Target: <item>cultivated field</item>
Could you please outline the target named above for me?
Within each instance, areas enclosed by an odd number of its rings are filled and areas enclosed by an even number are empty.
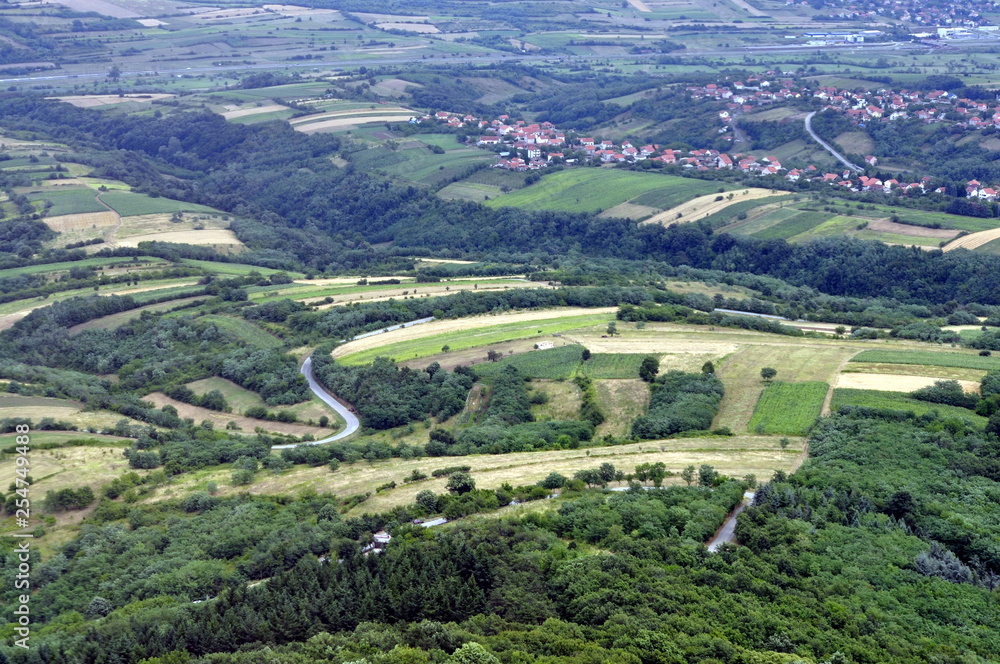
[[[836,410],[843,406],[849,405],[912,412],[918,415],[934,413],[946,417],[954,417],[972,422],[975,426],[982,427],[987,423],[987,418],[977,415],[972,411],[967,409],[909,398],[906,393],[875,390],[864,390],[843,388],[833,390],[832,409]]]
[[[441,320],[392,331],[343,344],[334,350],[333,356],[349,364],[364,364],[379,356],[395,357],[398,361],[435,354],[445,345],[457,350],[487,345],[492,343],[556,333],[612,320],[618,308],[570,308],[481,316],[452,320]]]
[[[625,202],[661,210],[671,208],[684,202],[694,196],[705,195],[720,188],[720,184],[673,176],[598,168],[562,170],[545,176],[536,184],[486,201],[486,205],[496,208],[505,206],[576,212],[592,212],[596,210],[607,210]]]
[[[839,375],[836,388],[843,388],[897,392],[909,392],[933,385],[938,380],[943,378],[928,376],[858,373],[843,373]],[[980,384],[976,381],[958,380],[964,390],[971,393],[978,393]]]
[[[970,234],[957,239],[949,243],[943,247],[943,251],[947,252],[957,249],[963,249],[972,250],[980,247],[1000,238],[1000,228],[998,228]]]
[[[694,221],[722,211],[735,204],[772,196],[776,193],[772,190],[757,188],[737,189],[731,193],[733,197],[729,198],[730,193],[725,195],[716,193],[698,197],[647,219],[645,223],[657,223],[667,225],[674,223]],[[716,200],[721,196],[723,200]]]
[[[212,423],[216,428],[225,429],[230,422],[234,422],[240,429],[236,431],[243,434],[253,434],[258,428],[264,431],[299,436],[310,434],[317,438],[321,438],[331,433],[330,429],[298,423],[285,423],[251,418],[235,413],[225,413],[187,404],[170,398],[160,392],[155,392],[143,397],[143,400],[151,402],[158,408],[168,405],[174,406],[181,418],[191,418],[199,423],[207,420]],[[334,420],[333,411],[326,413]]]
[[[137,247],[142,242],[156,241],[163,242],[225,247],[243,249],[245,247],[232,231],[223,229],[207,229],[203,230],[171,231],[128,236],[117,241],[118,246]]]
[[[829,387],[828,383],[819,381],[795,383],[779,381],[766,386],[754,409],[748,428],[752,433],[767,434],[806,435],[820,415]]]

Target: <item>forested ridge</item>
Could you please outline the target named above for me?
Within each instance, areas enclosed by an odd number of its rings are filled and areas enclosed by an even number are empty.
[[[401,187],[351,168],[339,169],[326,158],[341,146],[337,138],[302,135],[281,122],[253,126],[233,125],[213,113],[191,112],[165,117],[108,116],[40,99],[18,97],[0,100],[0,110],[13,128],[40,131],[78,145],[82,154],[73,157],[95,166],[101,174],[126,181],[144,191],[218,207],[246,218],[232,226],[239,236],[257,250],[249,260],[284,262],[291,260],[314,268],[347,269],[383,264],[392,257],[371,248],[372,243],[392,241],[395,247],[411,252],[446,250],[497,259],[545,262],[576,250],[586,255],[631,261],[656,260],[700,268],[768,275],[834,295],[869,297],[890,295],[904,301],[1000,303],[1000,258],[985,254],[931,252],[848,239],[826,239],[800,245],[715,234],[699,224],[666,227],[578,214],[486,208],[475,203],[447,202],[413,186]]]

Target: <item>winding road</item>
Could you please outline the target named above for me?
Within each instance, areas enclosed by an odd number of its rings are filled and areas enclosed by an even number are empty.
[[[857,173],[863,173],[865,169],[850,162],[816,134],[811,127],[811,120],[817,111],[813,111],[806,116],[804,121],[805,127],[811,138],[821,145],[827,151],[847,167]]]
[[[360,427],[360,422],[357,416],[348,408],[341,403],[318,383],[312,373],[312,359],[310,355],[304,362],[300,371],[307,381],[310,389],[315,395],[340,415],[347,424],[343,430],[331,436],[319,440],[277,445],[271,447],[276,450],[292,448],[302,445],[319,445],[343,439],[355,433]]]

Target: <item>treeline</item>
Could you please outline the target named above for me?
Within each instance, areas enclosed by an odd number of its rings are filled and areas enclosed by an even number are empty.
[[[371,364],[363,366],[348,366],[336,363],[329,355],[329,349],[320,348],[313,356],[312,368],[316,379],[334,394],[353,405],[368,428],[387,429],[434,417],[442,421],[461,411],[475,378],[469,368],[459,367],[453,372],[444,371],[435,362],[422,371],[398,367],[392,360],[379,357]]]

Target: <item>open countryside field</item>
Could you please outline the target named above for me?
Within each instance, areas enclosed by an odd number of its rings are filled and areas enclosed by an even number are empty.
[[[720,188],[721,184],[673,176],[598,168],[578,168],[545,175],[537,184],[493,198],[485,203],[489,207],[497,208],[506,206],[574,212],[592,212],[596,210],[607,210],[622,203],[630,201],[636,204],[663,210],[671,208],[697,196],[705,195]]]
[[[839,375],[836,387],[841,388],[898,392],[909,392],[933,385],[937,381],[943,379],[932,376],[904,375],[864,373],[843,373]],[[958,380],[964,391],[970,393],[976,393],[980,390],[978,381]]]
[[[857,406],[914,412],[917,416],[936,412],[943,417],[955,417],[969,421],[978,427],[983,427],[987,423],[987,418],[976,415],[972,410],[910,398],[905,392],[891,392],[887,391],[838,388],[833,391],[832,409],[836,410],[843,406]]]
[[[749,423],[749,431],[760,434],[781,434],[802,436],[807,434],[821,413],[829,387],[827,383],[818,381],[794,383],[779,381],[772,383],[765,388],[756,405]]]
[[[606,323],[614,318],[616,307],[590,309],[572,308],[481,316],[452,320],[435,321],[349,342],[338,347],[333,352],[333,357],[347,364],[367,364],[377,356],[394,357],[399,361],[436,354],[445,344],[456,350],[487,345],[491,343],[558,333],[578,328]]]
[[[973,351],[962,353],[953,350],[938,352],[927,350],[893,350],[873,349],[864,351],[852,358],[851,362],[909,364],[974,369],[985,371],[1000,370],[1000,357],[984,357]]]
[[[776,191],[760,188],[746,188],[735,190],[724,195],[716,193],[698,197],[647,219],[645,223],[655,223],[666,224],[693,221],[724,211],[732,205],[775,195]]]
[[[91,411],[84,410],[84,404],[71,400],[4,394],[0,394],[0,419],[20,417],[29,418],[36,422],[48,417],[58,421],[70,423],[82,431],[90,430],[101,431],[112,428],[115,424],[125,418],[121,414],[103,410]],[[87,434],[81,433],[81,438]]]
[[[222,214],[217,211],[206,206],[160,197],[152,197],[145,194],[125,191],[110,191],[101,194],[99,199],[124,217],[142,215],[181,212],[200,212]]]
[[[217,429],[225,429],[230,422],[234,422],[239,428],[235,432],[251,436],[259,427],[262,431],[298,436],[310,434],[317,438],[324,437],[334,432],[330,429],[298,423],[287,423],[251,418],[235,413],[226,413],[195,406],[178,401],[158,392],[154,392],[145,396],[143,400],[151,402],[158,408],[168,405],[175,407],[182,418],[191,418],[197,423],[209,420]],[[332,409],[327,412],[332,421],[336,421]]]
[[[428,489],[438,493],[444,492],[446,477],[404,484],[403,479],[416,469],[428,474],[436,468],[457,464],[469,465],[478,487],[495,488],[507,481],[513,485],[538,482],[552,471],[570,475],[577,470],[609,462],[630,473],[637,464],[661,461],[675,474],[688,465],[710,464],[723,474],[739,477],[751,472],[761,477],[770,477],[775,470],[790,470],[802,450],[803,439],[794,439],[787,449],[781,449],[777,437],[736,436],[687,439],[681,438],[601,448],[439,458],[398,459],[342,465],[333,473],[326,467],[296,469],[279,475],[259,474],[256,481],[247,487],[235,487],[231,485],[229,468],[183,475],[172,487],[174,493],[203,487],[208,480],[217,481],[221,495],[247,490],[253,493],[295,493],[308,489],[345,496],[373,492],[371,498],[347,514],[378,513],[396,506],[412,503],[417,492]],[[398,488],[374,494],[373,487],[395,480]],[[675,476],[666,480],[667,484],[683,483]]]
[[[987,374],[986,370],[981,369],[905,364],[873,362],[860,362],[855,359],[848,363],[841,373],[857,373],[903,375],[930,377],[938,379],[945,379],[964,380],[978,382]]]

